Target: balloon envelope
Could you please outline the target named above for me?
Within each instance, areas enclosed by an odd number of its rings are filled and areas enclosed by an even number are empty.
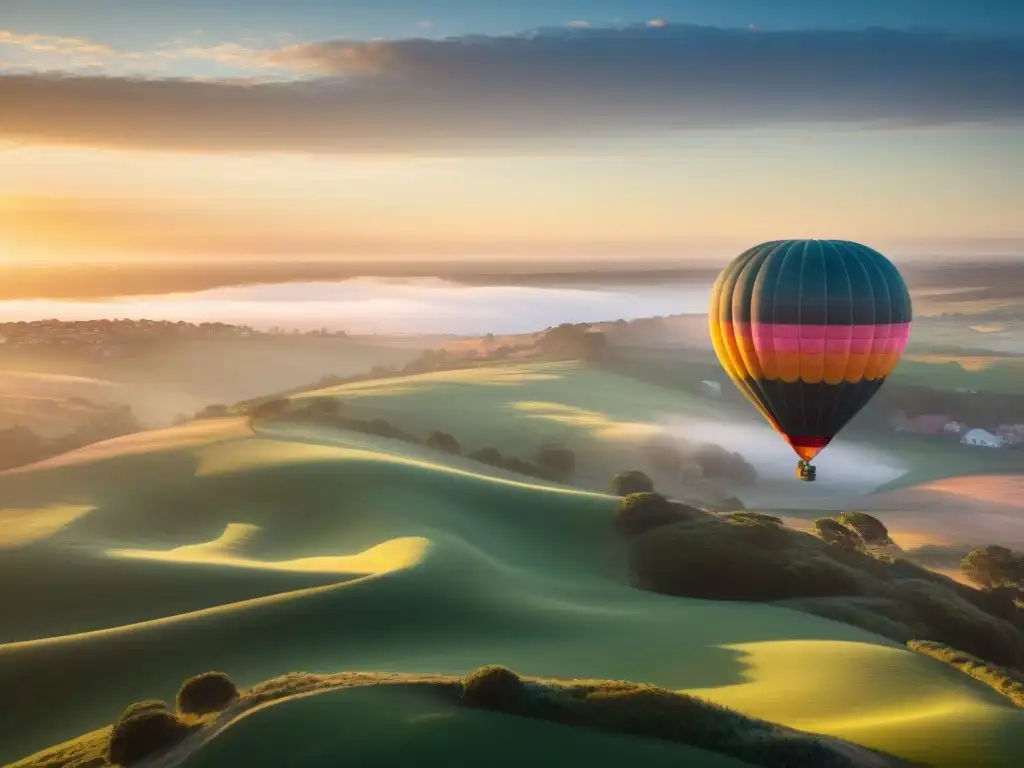
[[[732,380],[806,462],[814,458],[876,393],[897,364],[907,344],[912,317],[911,300],[905,282],[895,266],[879,252],[854,242],[834,240],[788,240],[763,243],[742,253],[721,272],[712,291],[709,315],[711,337],[718,359]]]

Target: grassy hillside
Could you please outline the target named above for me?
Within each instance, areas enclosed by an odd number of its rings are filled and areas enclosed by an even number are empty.
[[[350,375],[379,365],[404,364],[423,351],[414,344],[388,344],[336,338],[266,336],[249,338],[158,340],[127,348],[119,357],[101,357],[95,354],[0,348],[0,420],[4,409],[3,396],[43,395],[64,402],[73,397],[131,405],[137,416],[148,425],[168,425],[177,414],[191,414],[212,403],[228,403],[307,383],[328,375]]]
[[[181,679],[209,668],[222,669],[244,686],[294,670],[331,673],[340,669],[464,674],[483,664],[501,663],[528,675],[631,680],[694,693],[752,715],[941,766],[1011,766],[1024,746],[1024,714],[982,683],[867,631],[775,606],[667,597],[630,588],[623,546],[611,529],[613,497],[477,474],[481,467],[428,450],[361,435],[284,428],[253,436],[241,420],[223,419],[121,439],[0,476],[7,540],[0,549],[0,602],[5,610],[0,649],[0,690],[11,691],[0,702],[0,763],[108,724],[128,702],[148,698],[171,699]],[[353,388],[345,396],[370,398],[383,412],[401,405],[436,425],[443,403],[478,439],[496,434],[504,420],[534,425],[537,413],[511,406],[523,378],[507,372],[486,378],[489,406],[466,401],[465,379],[448,375]],[[374,712],[407,710],[403,743],[442,760],[445,739],[471,731],[473,719],[428,717],[415,701],[391,702],[366,692],[366,701],[338,698],[339,714],[359,724],[344,737],[333,732],[353,750],[388,749],[370,736]],[[556,366],[530,375],[568,378],[536,380],[553,390],[530,398],[557,400],[556,380],[582,396],[578,406],[638,418],[658,405],[587,383],[592,373]],[[586,440],[608,427],[604,420],[539,419],[563,436]],[[304,743],[314,755],[327,709],[310,715]],[[542,724],[502,723],[506,739],[521,741]],[[570,748],[616,754],[613,740]],[[245,741],[256,731],[239,725],[235,738]]]
[[[251,714],[202,747],[181,764],[188,768],[251,764],[253,754],[259,754],[259,765],[318,766],[340,757],[359,766],[418,765],[423,767],[461,765],[564,767],[567,759],[582,765],[640,765],[655,768],[686,765],[696,768],[744,768],[748,763],[706,751],[662,741],[570,727],[463,707],[425,686],[393,685],[348,688],[282,703]]]
[[[611,440],[651,434],[650,424],[666,414],[705,415],[728,414],[728,406],[721,407],[712,399],[644,384],[626,376],[591,369],[576,361],[480,367],[351,384],[307,393],[305,397],[336,397],[359,408],[359,412],[401,422],[414,431],[424,432],[438,425],[473,444],[504,440],[520,450],[535,446],[538,440],[555,440],[578,446],[595,439]]]

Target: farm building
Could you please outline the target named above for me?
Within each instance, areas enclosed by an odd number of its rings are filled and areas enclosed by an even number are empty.
[[[972,429],[962,437],[961,442],[966,445],[994,448],[1001,448],[1004,442],[1003,437],[991,433],[982,429]]]
[[[891,426],[898,432],[906,432],[914,434],[936,435],[950,431],[945,428],[952,421],[947,415],[933,414],[923,414],[909,419],[901,409],[890,419]]]
[[[1009,424],[1007,425],[1001,425],[995,430],[995,434],[1002,439],[1005,444],[1020,444],[1024,443],[1024,424]]]

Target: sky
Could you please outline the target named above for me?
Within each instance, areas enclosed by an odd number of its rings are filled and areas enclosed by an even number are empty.
[[[899,256],[1024,254],[1024,64],[1024,4],[1002,0],[772,0],[565,0],[394,0],[274,2],[267,0],[0,0],[0,265],[106,260],[145,263],[164,260],[350,258],[494,258],[516,253],[544,259],[588,259],[588,249],[615,243],[622,260],[655,257],[685,261],[722,257],[764,240],[795,236],[855,239]]]

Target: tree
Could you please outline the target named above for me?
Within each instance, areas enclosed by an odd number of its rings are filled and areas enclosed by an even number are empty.
[[[643,452],[644,458],[654,470],[668,474],[675,474],[680,471],[684,461],[684,456],[681,450],[667,440],[657,439],[644,447]]]
[[[567,448],[555,445],[547,445],[540,448],[535,457],[535,464],[541,468],[548,477],[559,482],[565,482],[576,470],[576,458],[574,452]]]
[[[862,549],[863,543],[859,534],[831,518],[822,518],[815,521],[813,525],[813,530],[823,541],[840,549],[852,551]]]
[[[670,501],[660,494],[649,492],[629,494],[621,500],[614,511],[613,526],[618,533],[626,537],[637,536],[655,528],[689,521],[705,516],[702,510],[677,502]]]
[[[228,407],[223,404],[215,404],[207,406],[198,412],[195,418],[200,419],[217,418],[226,416],[228,412]]]
[[[451,435],[447,433],[439,431],[432,431],[425,437],[425,444],[434,449],[457,455],[461,454],[461,447],[458,441]]]
[[[138,710],[119,720],[114,726],[110,734],[107,751],[107,760],[109,764],[119,766],[131,766],[158,752],[162,752],[179,743],[188,734],[189,728],[173,714],[165,709],[153,707]]]
[[[968,578],[981,586],[988,588],[1011,587],[1024,591],[1024,556],[1000,545],[990,545],[985,547],[972,550],[962,560],[960,566],[962,573]]]
[[[559,359],[570,359],[595,360],[600,358],[606,351],[608,347],[607,339],[603,333],[592,330],[590,324],[578,324],[564,323],[545,332],[536,342],[537,348],[545,355]]]
[[[295,415],[300,418],[315,422],[329,423],[336,419],[341,413],[341,403],[330,396],[313,399],[299,409]]]
[[[489,665],[476,670],[462,680],[462,699],[472,706],[509,713],[515,713],[521,710],[525,703],[526,693],[525,685],[517,673],[503,666]]]
[[[865,542],[876,544],[886,544],[891,542],[887,529],[883,523],[876,518],[863,512],[849,511],[840,514],[837,518],[841,524],[856,531]]]
[[[503,465],[504,461],[502,454],[495,448],[489,446],[485,446],[471,452],[468,457],[476,461],[493,466],[499,467]]]
[[[238,698],[238,689],[228,676],[221,672],[211,671],[197,675],[186,680],[179,689],[176,700],[177,710],[181,713],[201,715],[221,711]]]
[[[615,495],[624,497],[633,494],[654,493],[654,484],[650,477],[641,471],[637,470],[629,470],[619,473],[612,477],[610,483],[611,490]]]
[[[273,398],[257,404],[248,409],[248,414],[250,425],[260,422],[272,420],[279,418],[288,410],[289,402],[286,398]]]

